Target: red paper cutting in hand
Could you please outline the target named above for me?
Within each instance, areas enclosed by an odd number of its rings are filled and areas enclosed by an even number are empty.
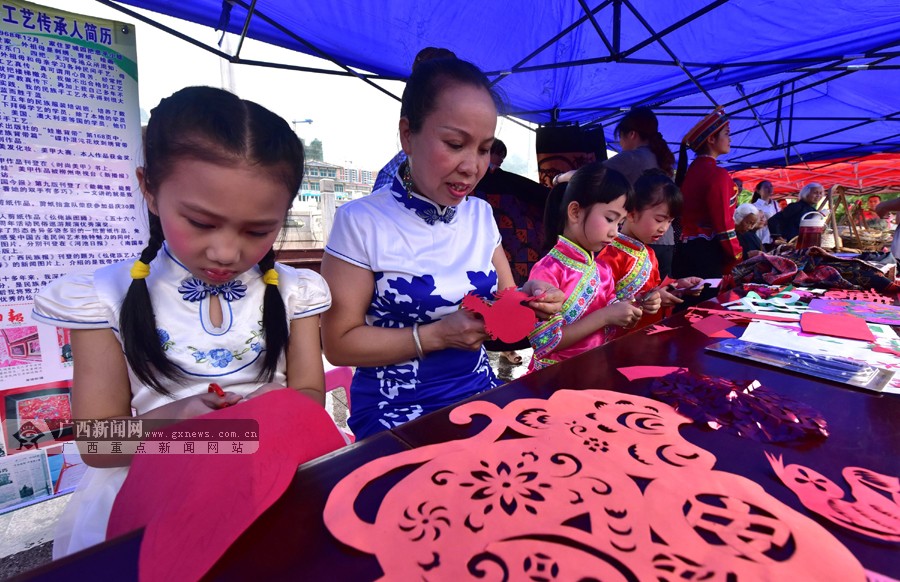
[[[665,403],[607,390],[556,390],[548,400],[524,398],[500,407],[482,400],[460,405],[450,412],[450,422],[461,425],[489,421],[475,436],[416,448],[373,460],[347,475],[331,490],[322,515],[326,526],[339,541],[376,558],[386,580],[465,580],[474,578],[520,580],[764,580],[819,579],[864,580],[864,570],[852,553],[819,524],[770,496],[761,486],[744,477],[714,469],[715,456],[680,436],[678,428],[686,420]]]
[[[107,537],[111,538],[145,526],[138,564],[140,580],[174,582],[200,580],[241,534],[286,491],[300,464],[343,446],[344,440],[322,406],[291,389],[270,392],[228,408],[219,409],[193,421],[228,423],[229,419],[256,419],[259,423],[259,447],[254,454],[208,454],[205,449],[192,456],[177,453],[136,455],[110,514]]]
[[[845,490],[826,477],[807,467],[795,464],[784,466],[781,456],[766,452],[766,456],[779,479],[794,492],[806,508],[845,528],[871,537],[894,542],[900,542],[900,479],[858,467],[845,467],[841,474],[850,487],[850,500],[845,499]]]
[[[871,342],[875,341],[874,335],[867,325],[865,320],[859,317],[847,314],[830,314],[813,312],[809,311],[802,314],[800,320],[801,330],[805,333],[817,334]]]
[[[533,310],[523,305],[522,302],[534,299],[525,293],[511,287],[498,292],[495,301],[489,303],[479,296],[469,293],[462,300],[462,307],[481,315],[485,322],[485,330],[492,338],[507,343],[514,343],[526,337],[534,329],[537,319]]]

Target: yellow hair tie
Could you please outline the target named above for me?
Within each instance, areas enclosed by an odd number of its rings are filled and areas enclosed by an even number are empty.
[[[276,270],[273,268],[266,271],[263,276],[263,280],[265,284],[277,286],[279,282],[278,274]]]
[[[142,262],[140,259],[135,261],[130,271],[131,278],[137,280],[144,279],[148,276],[150,272],[150,268],[149,264]]]

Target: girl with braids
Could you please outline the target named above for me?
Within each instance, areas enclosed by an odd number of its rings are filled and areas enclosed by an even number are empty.
[[[615,279],[611,268],[596,255],[616,239],[619,225],[631,209],[633,190],[623,174],[605,167],[602,162],[595,162],[577,169],[570,180],[554,187],[547,199],[544,224],[549,252],[532,269],[528,282],[539,281],[560,288],[567,297],[560,313],[540,323],[530,335],[529,339],[534,350],[531,369],[539,369],[577,355],[608,342],[613,326],[624,327],[636,324],[644,312],[653,313],[659,310],[661,298],[657,291],[633,301],[619,301],[616,297]]]
[[[324,403],[324,375],[318,333],[318,315],[332,303],[328,287],[318,274],[275,264],[273,245],[300,184],[304,159],[301,143],[284,120],[260,106],[220,89],[190,86],[161,101],[151,114],[144,140],[144,166],[137,170],[138,181],[149,211],[150,240],[137,261],[104,266],[93,273],[65,276],[46,287],[35,300],[35,319],[72,330],[71,341],[75,362],[72,399],[74,418],[106,419],[135,417],[143,419],[188,419],[286,385]],[[104,541],[110,508],[127,473],[127,455],[84,455],[90,466],[60,526],[54,549],[55,557]],[[224,386],[224,396],[208,392],[210,381]]]

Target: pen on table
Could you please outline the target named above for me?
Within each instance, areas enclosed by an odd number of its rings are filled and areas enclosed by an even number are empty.
[[[829,370],[840,375],[853,375],[865,371],[870,371],[871,367],[867,364],[827,355],[818,355],[757,344],[749,348],[759,353],[787,359],[799,365]]]

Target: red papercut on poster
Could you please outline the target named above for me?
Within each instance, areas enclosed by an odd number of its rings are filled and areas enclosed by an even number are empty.
[[[833,289],[825,292],[824,297],[827,299],[841,299],[874,302],[889,305],[893,305],[893,297],[882,295],[875,290],[867,291]]]
[[[900,479],[858,467],[845,467],[842,472],[843,479],[850,485],[850,499],[845,499],[845,492],[843,488],[826,477],[807,467],[796,464],[784,466],[781,455],[774,455],[767,452],[766,456],[779,479],[795,494],[806,508],[845,528],[872,537],[893,542],[900,542]]]
[[[289,388],[267,393],[234,406],[209,413],[202,419],[256,419],[259,423],[259,447],[256,453],[244,455],[197,454],[193,456],[154,454],[134,457],[128,476],[117,497],[110,517],[107,533],[108,539],[145,526],[139,559],[139,576],[142,581],[180,582],[200,580],[237,538],[287,490],[299,464],[341,447],[345,442],[323,407]]]
[[[864,570],[854,556],[823,527],[767,494],[761,486],[743,477],[714,469],[715,456],[682,438],[677,428],[688,421],[664,403],[632,395],[600,390],[558,390],[548,400],[519,399],[502,408],[485,401],[469,402],[450,411],[451,422],[468,425],[476,416],[488,418],[489,425],[473,437],[426,446],[377,459],[348,474],[332,489],[323,513],[325,525],[339,541],[376,557],[386,580],[430,579],[595,580],[762,580],[819,579],[864,580]],[[361,507],[378,508],[370,519],[356,514]]]
[[[687,370],[686,368],[665,366],[632,366],[616,368],[621,373],[630,381],[647,378],[656,378],[664,376],[668,374]]]
[[[489,302],[471,293],[462,298],[462,307],[481,315],[485,322],[485,331],[494,339],[507,343],[514,343],[525,338],[534,329],[537,319],[533,310],[523,304],[524,301],[535,299],[513,287],[497,292],[495,301]]]
[[[801,330],[805,333],[816,334],[870,342],[876,341],[874,335],[867,325],[865,320],[856,316],[845,314],[831,314],[810,312],[803,313],[800,319]]]
[[[831,300],[816,299],[810,302],[810,310],[830,314],[847,314],[859,317],[871,323],[890,325],[900,325],[900,307],[873,302],[850,300]]]
[[[726,330],[736,324],[718,315],[712,315],[692,323],[692,327],[697,330],[712,338],[734,338],[734,335]]]

